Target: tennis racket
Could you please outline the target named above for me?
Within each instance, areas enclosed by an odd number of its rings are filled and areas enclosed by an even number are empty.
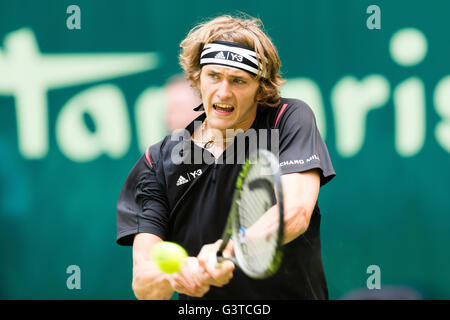
[[[244,163],[236,181],[232,204],[225,229],[222,236],[222,243],[216,255],[217,263],[226,260],[230,260],[242,270],[247,276],[257,279],[263,279],[274,275],[279,268],[282,258],[282,242],[284,230],[284,221],[282,188],[279,167],[277,159],[270,151],[260,149],[253,153]],[[234,257],[223,257],[223,253],[231,238],[233,242]]]

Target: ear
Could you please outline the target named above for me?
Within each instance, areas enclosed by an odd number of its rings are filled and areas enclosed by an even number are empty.
[[[200,98],[201,99],[202,99],[201,88],[201,79],[200,81],[201,75],[201,70],[202,70],[201,68],[198,72],[198,75],[197,80],[193,80],[191,83],[192,88],[197,92]]]
[[[201,75],[203,68],[201,68],[198,72],[198,76],[196,81],[195,82],[196,87],[200,92],[201,84]]]
[[[259,101],[260,103],[263,97],[262,94],[263,96],[263,87],[262,87],[263,85],[261,81],[259,81],[259,86],[256,92],[254,100],[259,103]]]

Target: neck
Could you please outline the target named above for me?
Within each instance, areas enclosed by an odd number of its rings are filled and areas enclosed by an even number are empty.
[[[224,149],[227,145],[231,144],[238,130],[247,131],[252,125],[256,118],[257,110],[256,108],[252,115],[247,119],[230,128],[222,129],[215,128],[210,126],[206,117],[200,127],[193,133],[192,138],[194,142],[208,149],[215,147],[220,147],[218,148]]]

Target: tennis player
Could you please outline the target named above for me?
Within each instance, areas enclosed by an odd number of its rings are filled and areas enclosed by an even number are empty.
[[[264,31],[260,20],[249,17],[234,17],[225,15],[195,26],[181,43],[180,62],[186,77],[198,91],[203,103],[195,109],[201,112],[194,122],[187,126],[188,140],[183,149],[179,149],[180,141],[170,135],[157,144],[150,146],[134,166],[125,182],[117,204],[117,244],[133,246],[133,289],[137,299],[169,299],[177,290],[180,299],[328,299],[328,291],[321,256],[320,225],[321,215],[317,202],[319,188],[336,176],[328,152],[318,130],[313,112],[306,103],[295,99],[281,98],[278,90],[284,81],[279,73],[281,63],[276,49]],[[230,261],[225,260],[218,266],[208,262],[218,249],[230,208],[235,182],[242,166],[237,159],[240,152],[234,142],[239,132],[252,132],[271,150],[277,154],[282,175],[285,221],[283,260],[279,270],[274,276],[263,280],[256,280],[248,277]],[[151,248],[160,241],[173,241],[183,246],[190,253],[178,274],[163,274],[149,258]],[[232,245],[228,245],[224,256],[233,254]],[[251,147],[249,139],[245,145],[245,156]],[[199,160],[192,156],[200,151],[203,157]],[[209,155],[214,161],[206,161]]]

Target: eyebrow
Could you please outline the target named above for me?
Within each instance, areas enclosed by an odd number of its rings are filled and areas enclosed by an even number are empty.
[[[252,78],[251,77],[246,75],[239,75],[233,74],[229,74],[229,76],[235,78],[244,80],[248,80]],[[216,69],[211,69],[206,72],[218,74],[223,74],[223,73]]]

